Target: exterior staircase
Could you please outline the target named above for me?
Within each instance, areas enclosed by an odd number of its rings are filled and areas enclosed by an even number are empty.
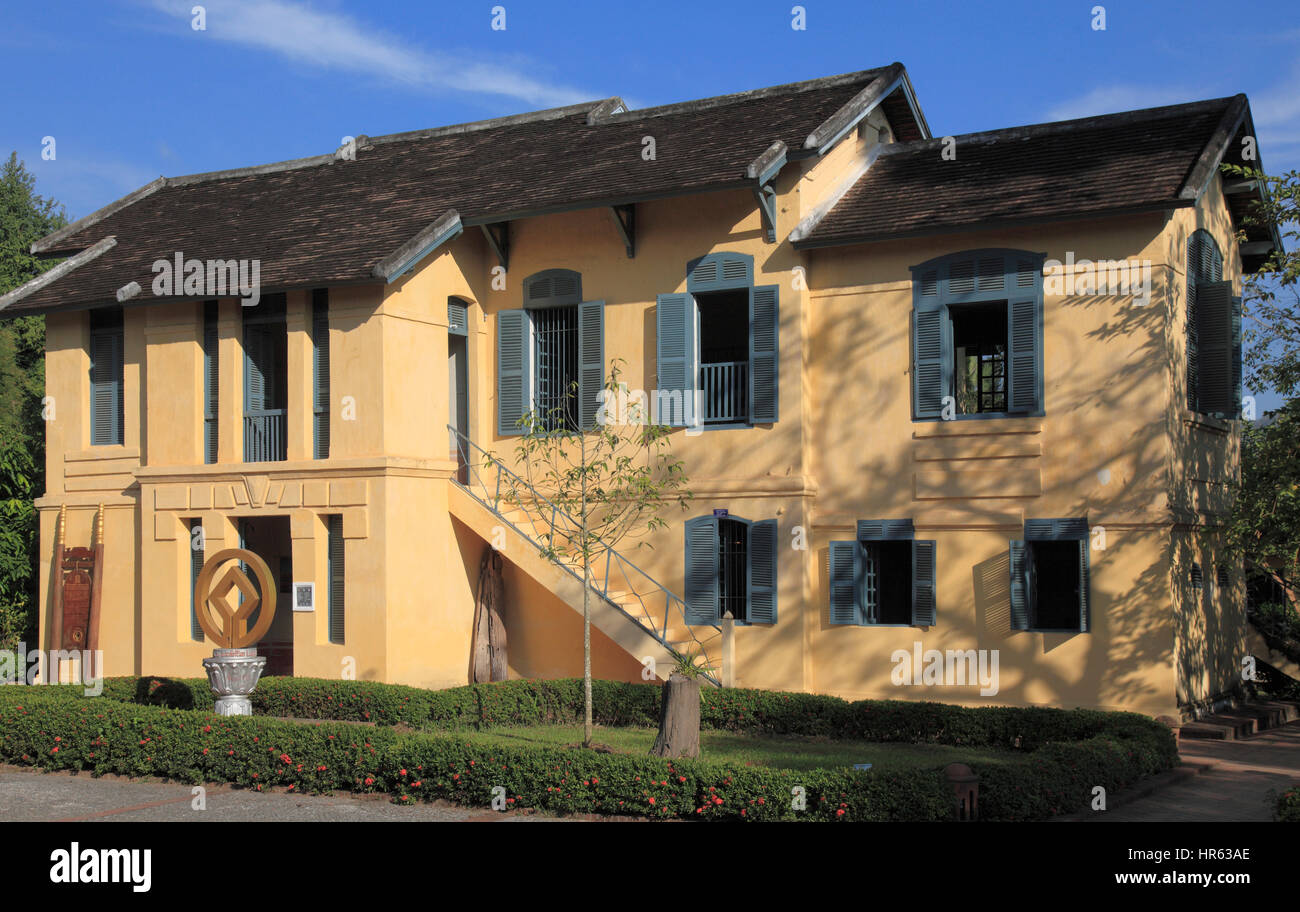
[[[462,467],[458,477],[449,481],[449,506],[451,514],[491,545],[503,544],[502,556],[580,614],[583,610],[582,564],[569,556],[580,535],[580,523],[526,481],[451,427]],[[692,626],[685,623],[685,602],[616,550],[597,542],[595,555],[590,559],[592,624],[639,661],[653,656],[656,678],[666,681],[678,656],[697,655],[696,663],[710,669],[702,676],[709,684],[719,684],[722,634],[718,626]]]

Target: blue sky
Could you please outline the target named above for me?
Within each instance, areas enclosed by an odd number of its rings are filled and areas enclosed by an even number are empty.
[[[907,66],[934,134],[945,135],[1245,92],[1250,95],[1265,166],[1271,171],[1300,167],[1300,21],[1293,2],[1105,2],[1106,30],[1092,29],[1094,2],[933,3],[806,0],[806,30],[791,29],[792,2],[653,4],[630,8],[608,3],[497,0],[462,4],[409,0],[206,0],[206,30],[192,29],[192,0],[7,0],[0,15],[0,151],[16,150],[38,178],[38,192],[64,202],[71,217],[83,215],[156,178],[331,152],[345,135],[394,133],[619,94],[635,106],[660,104],[901,62]],[[506,10],[504,31],[491,29],[493,5]],[[55,137],[55,160],[40,157],[45,136]]]

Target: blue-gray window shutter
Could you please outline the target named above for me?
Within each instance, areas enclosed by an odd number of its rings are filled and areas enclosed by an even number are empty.
[[[341,515],[330,515],[328,519],[327,573],[328,579],[328,625],[330,643],[343,644],[345,631],[345,552]]]
[[[1240,331],[1239,318],[1234,327],[1234,305],[1230,282],[1212,282],[1197,285],[1197,324],[1199,384],[1198,407],[1200,412],[1226,417],[1236,417],[1241,396],[1234,387]]]
[[[690,294],[674,293],[657,295],[656,312],[657,379],[659,409],[658,424],[672,426],[685,426],[692,418],[694,406],[694,391],[698,381],[695,335],[696,314],[694,301]]]
[[[912,624],[918,626],[935,626],[937,613],[935,587],[936,565],[936,542],[931,540],[914,540],[912,544]]]
[[[448,298],[448,332],[453,335],[468,336],[468,318],[467,305],[464,301],[454,298]]]
[[[908,540],[914,538],[914,527],[912,518],[905,519],[861,520],[857,522],[857,537],[859,541],[888,540]]]
[[[752,286],[754,274],[753,257],[746,254],[724,251],[706,255],[687,264],[687,291],[690,293],[734,289]]]
[[[269,344],[262,324],[251,323],[244,326],[245,374],[245,412],[265,411],[269,407],[267,381],[265,373]]]
[[[124,399],[123,381],[124,369],[123,357],[124,339],[122,312],[117,308],[91,312],[90,371],[91,446],[122,445],[124,441],[123,411]]]
[[[202,569],[205,557],[205,552],[203,548],[194,549],[195,539],[193,533],[196,529],[202,529],[202,521],[194,518],[189,525],[190,533],[188,545],[190,549],[190,563],[191,569],[190,592],[191,612],[190,623],[192,640],[199,642],[204,640],[205,634],[198,620],[195,592],[199,575]]]
[[[748,619],[751,623],[766,624],[775,624],[777,620],[777,520],[770,519],[752,522],[749,526],[747,555],[749,564],[748,581]]]
[[[1236,419],[1241,417],[1243,392],[1242,383],[1242,298],[1234,295],[1231,300],[1232,304],[1232,343],[1233,371],[1231,385],[1231,393],[1233,400],[1233,407],[1227,416]]]
[[[715,624],[719,619],[719,556],[720,544],[717,518],[710,516],[690,519],[685,523],[685,618],[688,625],[700,625]]]
[[[1089,539],[1086,537],[1078,541],[1080,566],[1080,589],[1079,593],[1080,609],[1080,632],[1090,632],[1090,592]]]
[[[1013,298],[1008,303],[1008,338],[1009,342],[1007,363],[1008,377],[1008,412],[1034,412],[1040,408],[1039,391],[1041,384],[1041,369],[1040,306],[1036,297]]]
[[[1188,410],[1198,411],[1199,377],[1198,324],[1198,289],[1194,280],[1190,275],[1187,282],[1186,347],[1186,389]]]
[[[498,396],[498,433],[503,436],[523,434],[519,422],[531,409],[531,345],[530,318],[527,312],[521,309],[497,312]]]
[[[829,587],[830,603],[829,620],[832,625],[855,625],[861,623],[859,584],[861,573],[861,547],[858,541],[830,541],[829,546]]]
[[[219,350],[218,327],[218,302],[210,301],[203,304],[203,360],[204,382],[204,452],[205,464],[216,464],[218,453]]]
[[[604,387],[604,300],[580,303],[578,318],[579,340],[579,408],[580,426],[585,429],[594,428],[600,403],[600,394]]]
[[[750,370],[750,421],[756,424],[774,423],[779,419],[779,286],[771,285],[750,288],[750,333],[749,348]]]
[[[918,418],[941,418],[944,397],[949,396],[952,388],[952,363],[946,353],[951,351],[951,330],[946,307],[936,301],[925,300],[923,296],[917,300],[913,315],[913,374],[915,413]]]
[[[1029,548],[1024,540],[1014,540],[1009,543],[1010,583],[1010,600],[1011,630],[1028,630],[1030,625],[1030,598],[1028,574]]]
[[[313,381],[313,458],[318,459],[328,459],[330,444],[330,342],[328,308],[328,289],[319,289],[313,292],[312,307]]]

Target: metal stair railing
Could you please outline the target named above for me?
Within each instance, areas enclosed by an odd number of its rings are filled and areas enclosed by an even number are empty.
[[[464,480],[450,479],[537,549],[539,553],[582,582],[582,567],[565,555],[579,551],[581,523],[492,455],[449,425],[448,430],[455,443]],[[721,629],[717,624],[693,625],[686,623],[685,601],[623,555],[596,538],[594,554],[589,558],[592,591],[635,623],[677,656],[683,653],[667,636],[674,625],[688,632],[691,641],[709,670],[701,676],[717,686],[717,666],[705,642],[696,635],[695,626],[708,626],[715,633],[708,638],[720,643]],[[532,529],[526,529],[507,518],[504,512],[512,507],[524,512]],[[639,614],[609,596],[611,592],[625,592],[641,610]]]

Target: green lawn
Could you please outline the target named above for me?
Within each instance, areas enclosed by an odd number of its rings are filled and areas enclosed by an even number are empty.
[[[753,735],[707,730],[701,732],[701,759],[747,765],[794,769],[849,767],[861,763],[871,763],[874,770],[893,770],[921,767],[941,767],[953,762],[967,763],[1012,757],[1015,752],[986,747],[962,747],[928,744],[888,743]],[[457,732],[470,742],[520,746],[578,746],[582,740],[582,727],[578,725],[540,725],[520,727],[506,727],[480,731]],[[644,728],[595,726],[594,744],[607,746],[617,753],[647,755],[656,737],[656,729]]]

